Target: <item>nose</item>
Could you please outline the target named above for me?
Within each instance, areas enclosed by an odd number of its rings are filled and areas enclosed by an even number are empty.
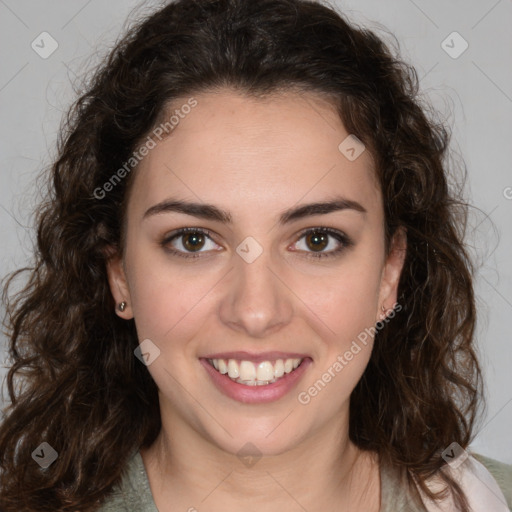
[[[228,275],[224,285],[226,291],[220,303],[219,316],[222,322],[230,328],[254,338],[262,338],[281,329],[290,323],[294,313],[292,301],[292,294],[285,284],[286,280],[277,267],[272,264],[270,256],[266,250],[254,261],[249,263],[237,255],[234,255],[234,268]]]

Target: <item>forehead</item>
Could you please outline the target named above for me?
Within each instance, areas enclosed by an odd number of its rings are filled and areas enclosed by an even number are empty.
[[[179,112],[179,123],[175,112],[191,98],[175,101],[168,117],[174,116],[174,128],[169,136],[156,144],[139,164],[133,185],[132,198],[138,207],[149,206],[171,195],[202,201],[244,211],[278,210],[307,198],[308,201],[325,199],[326,195],[342,194],[350,199],[367,202],[370,207],[380,204],[380,195],[374,174],[373,159],[366,149],[354,160],[354,152],[346,152],[347,145],[353,146],[358,153],[362,149],[346,130],[335,108],[324,99],[314,95],[285,92],[264,98],[252,98],[228,89],[194,95],[195,107]]]

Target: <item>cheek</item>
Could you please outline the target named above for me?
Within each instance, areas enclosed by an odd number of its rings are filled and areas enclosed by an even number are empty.
[[[348,261],[337,270],[321,277],[317,276],[314,280],[297,280],[295,288],[309,310],[322,321],[326,328],[321,333],[329,333],[328,340],[329,344],[335,343],[341,346],[357,336],[364,329],[375,325],[376,321],[375,315],[378,308],[378,301],[380,278],[380,267],[376,262],[354,257],[352,261]]]
[[[308,407],[313,417],[324,418],[338,414],[343,404],[347,404],[351,393],[364,372],[370,358],[372,349],[378,295],[379,273],[365,265],[356,272],[356,265],[341,271],[324,283],[323,293],[318,287],[316,292],[310,292],[308,299],[311,308],[329,329],[322,329],[321,344],[314,370],[299,391],[297,399],[300,404]]]
[[[205,272],[198,274],[187,271],[181,271],[177,265],[172,266],[161,256],[154,257],[141,251],[132,253],[131,258],[127,257],[127,266],[129,270],[130,292],[139,339],[150,338],[162,349],[168,349],[172,340],[172,347],[176,347],[180,342],[189,338],[193,335],[192,329],[197,330],[203,321],[205,309],[209,304],[209,293],[216,282],[215,275]]]

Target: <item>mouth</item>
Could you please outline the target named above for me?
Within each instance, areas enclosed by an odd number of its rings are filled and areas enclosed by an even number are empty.
[[[200,361],[218,390],[234,400],[245,403],[263,403],[277,400],[290,392],[296,385],[307,369],[313,362],[311,357],[301,354],[280,353],[250,354],[243,352],[224,354],[213,354],[209,356],[200,358]]]
[[[291,358],[272,360],[267,360],[256,362],[249,360],[226,359],[220,358],[208,358],[207,361],[212,367],[222,375],[226,375],[233,381],[239,384],[250,386],[263,386],[271,384],[281,379],[298,368],[304,360],[304,358]]]

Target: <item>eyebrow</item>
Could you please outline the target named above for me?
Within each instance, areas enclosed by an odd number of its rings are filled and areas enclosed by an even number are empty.
[[[191,202],[171,199],[167,199],[149,208],[143,215],[143,220],[155,215],[174,212],[181,213],[199,218],[228,224],[232,224],[232,217],[230,213],[211,204]],[[285,211],[279,217],[279,224],[284,225],[303,218],[315,215],[323,215],[338,211],[351,210],[364,214],[368,211],[358,202],[344,198],[339,197],[329,201],[313,203],[302,205]]]

